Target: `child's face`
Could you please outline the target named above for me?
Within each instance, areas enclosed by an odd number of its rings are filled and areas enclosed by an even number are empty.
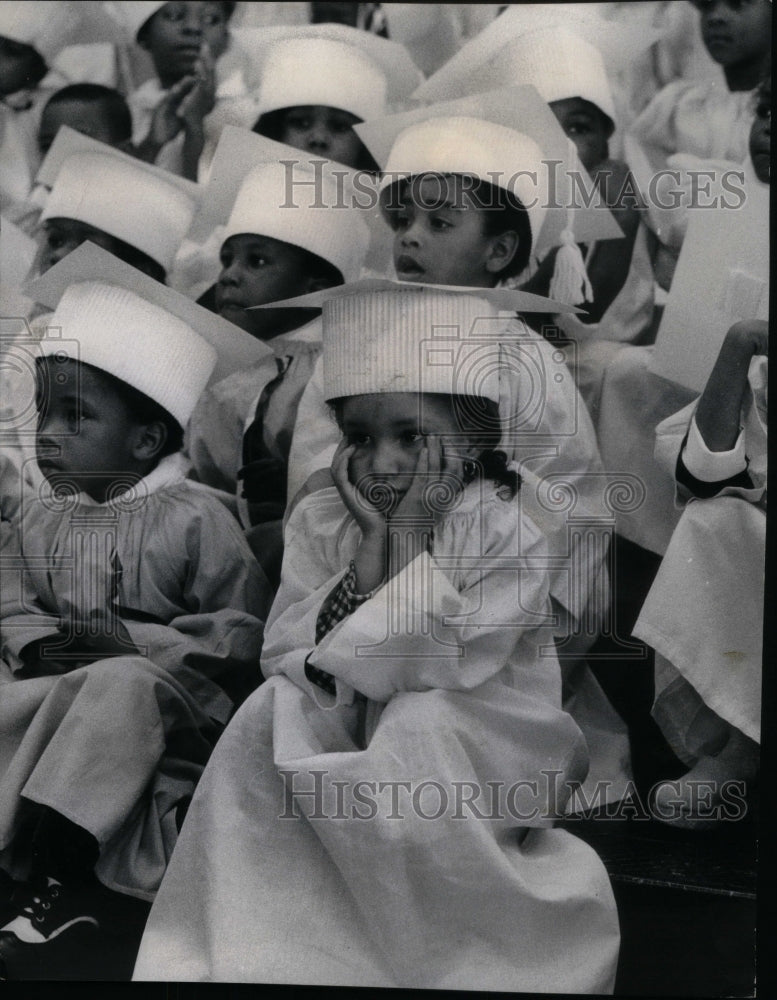
[[[31,46],[0,35],[0,96],[10,95],[25,87],[30,86],[30,75],[37,60],[35,51]]]
[[[355,395],[344,400],[340,416],[342,433],[355,450],[349,462],[349,481],[369,498],[370,488],[390,489],[398,501],[409,489],[425,436],[441,437],[446,463],[446,470],[462,479],[462,463],[472,449],[460,431],[449,398],[432,394],[401,393]]]
[[[751,130],[749,140],[749,151],[756,175],[762,183],[770,183],[770,137],[771,117],[770,94],[759,93],[756,106],[756,115]]]
[[[228,238],[222,246],[220,256],[222,268],[215,291],[216,309],[222,317],[256,336],[260,336],[259,330],[265,328],[267,316],[264,311],[246,312],[247,308],[298,296],[308,291],[304,251],[294,245],[264,236],[249,234],[239,234]]]
[[[604,115],[590,102],[578,97],[572,97],[548,103],[566,135],[574,142],[580,159],[586,170],[590,172],[597,166],[607,159],[609,154],[608,143],[612,130]]]
[[[771,3],[767,0],[697,0],[696,5],[701,13],[701,32],[704,43],[711,57],[723,67],[734,67],[750,61],[760,60],[769,50],[771,34]]]
[[[141,33],[141,43],[150,53],[158,75],[165,81],[175,81],[193,72],[203,41],[207,44],[214,60],[221,56],[226,49],[229,41],[228,21],[224,7],[221,3],[201,0],[171,0],[158,10],[144,26]]]
[[[289,108],[284,117],[281,141],[296,148],[339,162],[354,169],[358,169],[362,150],[361,140],[353,130],[353,126],[362,120],[347,111],[325,106],[299,106]]]
[[[96,228],[77,220],[65,218],[51,218],[44,223],[44,228],[38,251],[38,271],[42,274],[87,240],[117,256],[121,256],[120,250],[114,237]]]
[[[45,155],[53,142],[60,127],[66,125],[78,132],[103,143],[120,148],[125,144],[115,142],[113,124],[105,108],[96,103],[77,100],[66,100],[47,105],[42,114],[38,136],[38,143],[41,154]]]
[[[73,483],[78,491],[86,492],[99,502],[103,502],[112,483],[136,464],[132,448],[132,438],[139,428],[127,408],[95,370],[71,360],[61,363],[49,360],[39,365],[37,400],[38,414],[36,450],[39,467],[44,476],[52,485]]]
[[[394,265],[398,278],[404,281],[463,286],[486,287],[495,284],[494,257],[494,238],[484,235],[483,210],[478,207],[466,189],[465,179],[457,175],[447,175],[443,177],[420,177],[407,184],[399,201],[400,208],[387,211],[388,221],[395,233],[393,248]],[[509,260],[499,262],[501,268],[509,264]]]

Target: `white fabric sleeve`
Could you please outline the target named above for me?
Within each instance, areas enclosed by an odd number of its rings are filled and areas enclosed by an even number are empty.
[[[687,470],[697,479],[703,482],[712,483],[727,480],[744,471],[747,467],[745,448],[744,433],[741,429],[736,443],[732,449],[724,452],[713,452],[708,449],[694,418],[691,422],[686,443],[682,453],[682,460]]]

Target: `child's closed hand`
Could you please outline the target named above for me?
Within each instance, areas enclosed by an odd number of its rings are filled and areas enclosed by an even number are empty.
[[[725,348],[734,352],[744,360],[748,361],[752,357],[758,355],[768,356],[768,323],[763,320],[745,320],[733,324],[729,329],[725,338]]]

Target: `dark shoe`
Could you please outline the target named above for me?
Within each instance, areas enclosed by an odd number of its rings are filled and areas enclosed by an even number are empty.
[[[43,885],[27,888],[13,917],[0,930],[0,978],[10,980],[36,978],[72,978],[66,973],[71,970],[76,978],[78,974],[77,954],[85,949],[93,949],[100,942],[99,889],[65,886],[49,877]],[[66,971],[63,976],[60,970],[63,963]]]
[[[4,870],[0,868],[0,927],[2,927],[18,914],[25,903],[27,898],[29,887],[28,883],[14,879]]]

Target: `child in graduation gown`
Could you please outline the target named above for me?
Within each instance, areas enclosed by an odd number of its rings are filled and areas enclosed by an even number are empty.
[[[612,990],[618,943],[617,918],[605,871],[592,851],[565,831],[552,829],[551,816],[586,769],[585,741],[560,704],[560,671],[552,646],[542,650],[549,608],[545,539],[521,507],[518,477],[498,445],[499,376],[477,342],[440,329],[469,331],[498,314],[487,293],[400,286],[361,291],[358,285],[324,302],[325,393],[344,434],[331,468],[335,485],[304,498],[290,516],[280,590],[269,623],[262,669],[270,679],[244,705],[222,738],[189,812],[174,857],[149,919],[136,966],[135,978],[477,989],[592,992]],[[457,786],[477,797],[487,787],[516,797],[486,817],[481,799],[473,816],[454,805]],[[422,348],[437,329],[432,344],[459,363],[431,365]]]
[[[87,279],[62,288],[61,263],[49,273],[39,294],[60,300],[50,322],[72,338],[47,337],[40,341],[37,454],[46,483],[37,495],[27,498],[4,543],[9,590],[23,588],[3,618],[0,677],[0,853],[3,869],[17,880],[1,900],[0,960],[6,977],[74,946],[95,953],[112,930],[104,887],[145,900],[153,899],[174,843],[181,814],[217,738],[237,703],[260,682],[258,659],[270,591],[232,516],[215,497],[186,479],[186,463],[181,454],[182,427],[213,368],[217,351],[181,316],[195,319],[206,336],[213,317],[167,291],[168,310],[133,290],[145,288],[138,272],[117,265],[114,282]]]

